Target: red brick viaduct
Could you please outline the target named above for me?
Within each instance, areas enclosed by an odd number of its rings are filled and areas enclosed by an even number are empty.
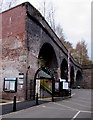
[[[42,56],[45,61],[46,61],[46,65],[53,71],[57,79],[61,77],[66,79],[67,75],[65,74],[65,70],[69,71],[68,70],[68,51],[64,46],[57,36],[47,23],[44,18],[32,5],[27,2],[10,9],[0,14],[0,24],[2,33],[0,36],[0,45],[1,49],[0,58],[0,83],[1,81],[0,95],[2,92],[2,97],[7,99],[11,98],[12,99],[15,93],[5,92],[3,90],[4,78],[17,78],[19,81],[19,77],[22,72],[24,76],[23,86],[20,87],[20,86],[17,81],[17,91],[16,95],[18,100],[23,99],[25,99],[27,93],[27,99],[33,99],[34,93],[34,77],[36,72],[40,66],[39,64],[39,60]],[[77,81],[81,86],[87,88],[91,88],[91,84],[93,69],[93,65],[83,66],[78,63],[74,60],[72,56],[70,56],[70,68],[71,84],[73,84]]]

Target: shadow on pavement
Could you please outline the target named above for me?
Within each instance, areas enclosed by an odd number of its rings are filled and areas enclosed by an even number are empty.
[[[31,107],[36,106],[36,101],[34,100],[30,101],[24,101],[16,103],[16,111],[23,110],[21,109],[26,109]],[[8,103],[10,104],[4,104],[0,105],[2,108],[2,114],[0,111],[0,115],[9,114],[7,113],[13,112],[13,103]],[[40,100],[38,101],[38,105],[49,102],[50,101],[46,101]]]

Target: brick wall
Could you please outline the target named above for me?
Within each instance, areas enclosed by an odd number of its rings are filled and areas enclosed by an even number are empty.
[[[2,81],[1,83],[2,77],[2,15],[0,15],[0,91],[1,91],[2,91]],[[0,99],[2,96],[1,92],[0,92]]]
[[[17,77],[17,78],[19,77],[19,73],[22,72],[24,73],[24,82],[25,80],[26,58],[25,39],[26,41],[25,32],[26,34],[25,29],[25,23],[26,11],[25,6],[23,6],[21,5],[2,13],[3,14],[0,14],[1,17],[2,15],[2,85],[5,77],[11,78],[12,77]],[[23,88],[20,88],[20,86],[18,86],[18,90],[16,94],[17,95],[17,99],[22,99],[20,98],[24,97],[24,85]],[[12,92],[11,94],[7,92],[3,92],[3,96],[1,97],[8,99],[12,99],[14,94]]]
[[[84,88],[89,88],[89,89],[93,88],[93,65],[86,65],[81,67],[84,68],[82,70],[83,80]]]

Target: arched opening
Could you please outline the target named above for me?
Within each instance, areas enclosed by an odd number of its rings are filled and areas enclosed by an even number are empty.
[[[59,92],[60,96],[63,96],[61,97],[66,96],[67,96],[71,94],[71,91],[67,91],[71,89],[69,89],[68,78],[68,64],[65,58],[64,58],[61,65],[61,81],[59,83]],[[67,88],[64,87],[67,86]],[[63,81],[64,81],[64,82],[63,83]]]
[[[40,50],[38,58],[39,62],[39,66],[42,67],[47,67],[51,69],[55,69],[58,68],[58,64],[57,59],[55,52],[53,48],[49,43],[45,43]]]
[[[55,77],[51,70],[50,70],[46,67],[42,67],[38,69],[35,74],[34,81],[35,84],[34,89],[34,100],[36,95],[38,92],[38,96],[39,98],[44,97],[42,98],[52,97],[52,101],[53,101],[54,91],[55,87],[53,86],[55,86],[54,82],[55,84],[54,80],[55,82]],[[43,82],[44,83],[41,82],[42,80]],[[42,94],[44,95],[41,95]]]
[[[39,68],[43,68],[42,71],[39,72],[39,74],[37,74],[38,79],[35,78],[34,82],[35,86],[34,91],[36,91],[36,87],[38,83],[39,84],[40,94],[40,98],[47,98],[49,95],[50,93],[50,96],[53,95],[53,85],[54,87],[53,77],[50,78],[49,79],[49,75],[51,72],[53,76],[55,76],[55,80],[57,77],[57,71],[56,71],[58,67],[58,64],[55,52],[53,48],[49,43],[45,43],[45,45],[44,43],[40,50],[38,58],[38,62]],[[39,76],[46,76],[42,78],[42,77]],[[46,73],[47,72],[49,73]]]
[[[63,59],[61,66],[61,78],[66,80],[67,82],[68,80],[68,65],[66,59]]]
[[[81,85],[82,75],[81,71],[78,70],[76,76],[76,82],[77,86],[80,86]]]
[[[71,80],[70,84],[71,82],[71,88],[75,87],[74,86],[74,67],[72,65],[70,73],[70,82]]]

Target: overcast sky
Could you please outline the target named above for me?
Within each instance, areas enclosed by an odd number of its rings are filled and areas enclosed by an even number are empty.
[[[93,0],[46,0],[46,2],[48,2],[54,5],[55,11],[55,15],[56,23],[61,25],[61,26],[63,29],[63,31],[65,35],[66,40],[71,42],[74,48],[76,44],[79,41],[84,40],[86,41],[89,57],[91,57],[91,1]],[[40,8],[40,4],[42,0],[28,0],[30,3],[38,9]],[[16,0],[19,2],[17,3],[21,3],[27,0]],[[10,0],[3,0],[5,2]]]

